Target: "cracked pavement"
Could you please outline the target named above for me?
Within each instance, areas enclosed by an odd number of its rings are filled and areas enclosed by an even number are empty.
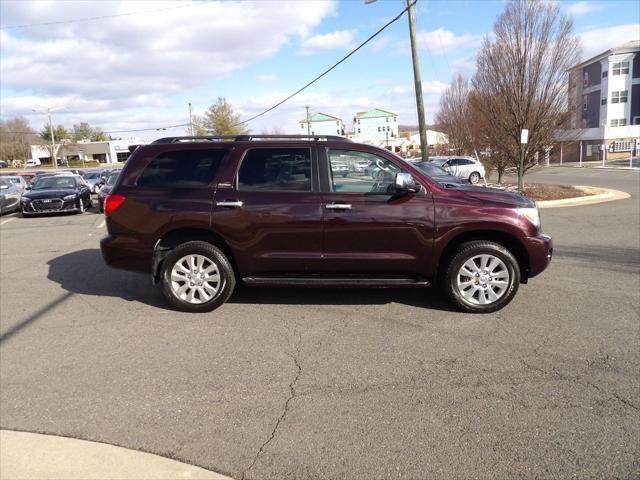
[[[543,229],[554,237],[555,255],[550,269],[521,288],[514,301],[503,310],[486,316],[453,312],[434,290],[361,290],[239,289],[225,306],[210,314],[190,315],[169,310],[147,276],[108,269],[103,265],[98,248],[102,217],[93,213],[75,216],[14,219],[0,227],[0,428],[41,432],[99,441],[167,456],[241,479],[400,478],[640,478],[640,172],[554,168],[530,174],[530,181],[609,187],[631,193],[633,198],[604,204],[542,211]]]

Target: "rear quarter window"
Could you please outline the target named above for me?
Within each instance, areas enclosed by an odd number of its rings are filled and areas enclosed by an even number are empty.
[[[137,185],[144,187],[180,188],[202,188],[211,184],[219,168],[226,153],[225,149],[202,149],[200,150],[176,150],[163,152],[151,160],[138,178]]]

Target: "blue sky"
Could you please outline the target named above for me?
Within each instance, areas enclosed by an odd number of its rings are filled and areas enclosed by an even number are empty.
[[[36,129],[42,127],[44,116],[31,112],[32,108],[55,107],[54,121],[68,126],[85,120],[119,136],[135,135],[149,140],[164,134],[184,134],[184,127],[158,132],[125,133],[120,131],[182,124],[188,120],[188,101],[199,114],[219,97],[226,97],[245,119],[276,103],[342,57],[404,8],[404,0],[382,0],[366,5],[363,0],[337,2],[316,0],[306,2],[266,0],[249,2],[63,1],[1,1],[0,51],[1,55],[0,113],[3,119],[24,114]],[[354,112],[378,107],[398,113],[401,124],[417,124],[406,14],[375,40],[313,86],[278,109],[249,124],[251,131],[258,133],[274,129],[294,133],[307,105],[314,111],[342,117],[349,129]],[[479,42],[490,32],[505,3],[501,0],[454,1],[418,0],[417,21],[422,76],[428,122],[433,121],[441,93],[456,73],[472,76]],[[636,1],[603,1],[558,2],[563,12],[574,19],[575,33],[583,40],[583,59],[640,36],[640,10]],[[62,22],[53,25],[27,26],[47,22]]]

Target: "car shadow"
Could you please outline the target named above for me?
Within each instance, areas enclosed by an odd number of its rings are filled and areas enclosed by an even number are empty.
[[[87,249],[69,253],[52,259],[48,262],[49,270],[47,277],[69,292],[86,295],[118,297],[130,301],[135,301],[159,308],[170,309],[170,305],[162,296],[158,288],[151,284],[150,275],[113,269],[105,265],[99,249]],[[228,303],[264,305],[274,304],[295,305],[379,305],[395,303],[435,310],[454,311],[437,288],[427,289],[422,288],[408,289],[393,288],[387,289],[339,288],[297,288],[247,287],[239,284]]]

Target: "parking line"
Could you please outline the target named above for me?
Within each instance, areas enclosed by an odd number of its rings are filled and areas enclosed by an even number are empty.
[[[15,219],[17,217],[14,217],[6,219],[1,222],[0,221],[0,225],[3,225]]]

